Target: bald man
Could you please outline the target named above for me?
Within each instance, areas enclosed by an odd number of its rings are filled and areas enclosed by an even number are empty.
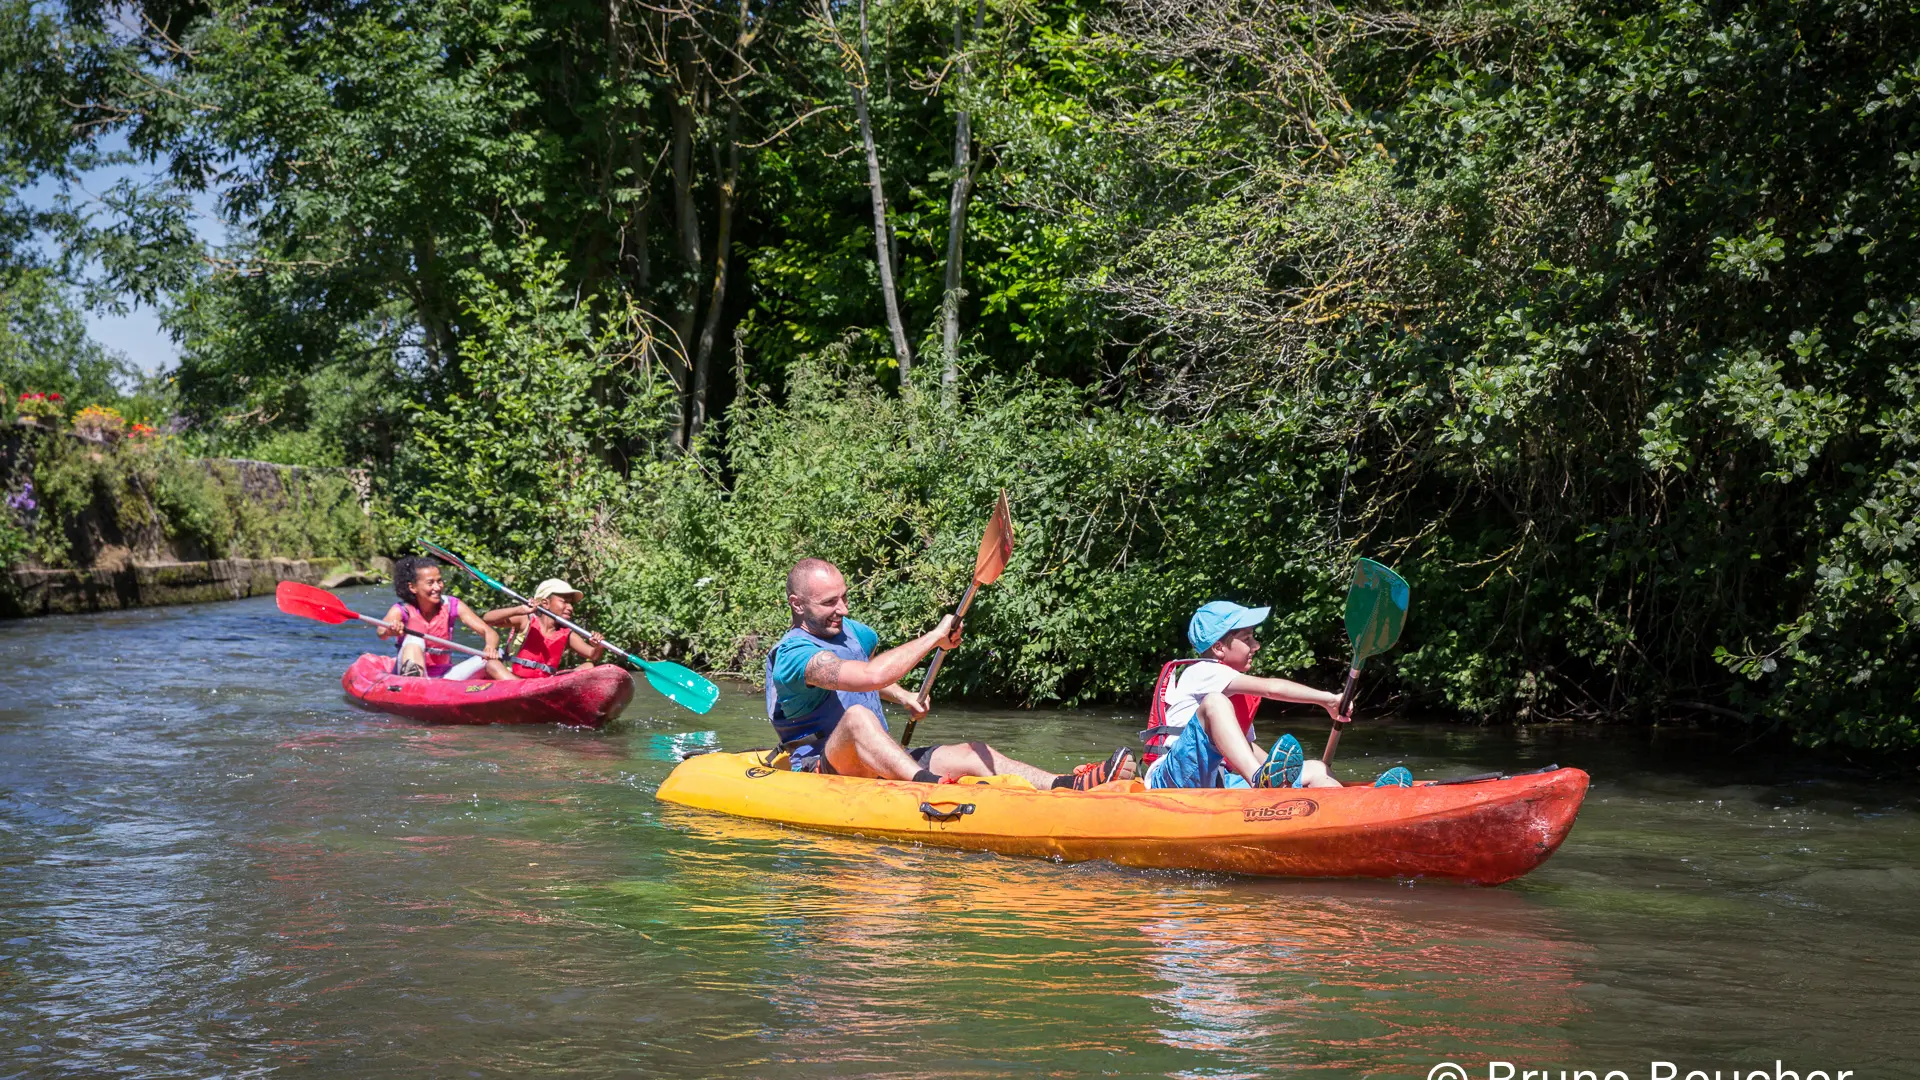
[[[809,558],[796,563],[787,576],[787,597],[792,613],[791,628],[768,654],[765,670],[767,712],[783,744],[814,736],[814,742],[794,750],[794,770],[934,783],[946,778],[1011,774],[1025,779],[1038,788],[1090,788],[1109,780],[1130,778],[1135,772],[1131,751],[1123,747],[1105,762],[1088,763],[1068,775],[1053,774],[1004,756],[982,742],[905,749],[889,736],[882,701],[889,701],[906,709],[916,720],[924,713],[916,697],[897,683],[935,648],[956,649],[961,628],[949,614],[929,633],[876,655],[878,636],[871,628],[847,617],[846,584],[842,573],[828,561]]]

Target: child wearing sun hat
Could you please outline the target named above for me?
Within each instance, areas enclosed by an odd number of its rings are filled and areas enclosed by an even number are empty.
[[[1188,638],[1197,659],[1186,661],[1154,704],[1158,724],[1149,729],[1149,744],[1156,737],[1165,740],[1144,779],[1149,788],[1342,786],[1319,760],[1305,760],[1300,744],[1291,734],[1283,735],[1267,753],[1252,742],[1252,708],[1262,699],[1316,705],[1337,719],[1341,697],[1284,679],[1250,676],[1247,672],[1261,645],[1252,632],[1270,613],[1267,607],[1250,608],[1228,601],[1214,601],[1200,607],[1189,622]],[[1412,781],[1403,768],[1382,776],[1380,785],[1404,786]],[[1251,706],[1237,710],[1234,698],[1253,698]]]
[[[548,678],[558,673],[569,650],[583,658],[582,668],[602,660],[605,650],[602,635],[596,633],[588,638],[563,626],[553,616],[571,619],[575,605],[584,595],[565,581],[557,578],[541,582],[534,592],[531,604],[489,610],[482,619],[490,625],[508,625],[514,634],[524,634],[524,640],[511,665],[515,677],[526,679]]]

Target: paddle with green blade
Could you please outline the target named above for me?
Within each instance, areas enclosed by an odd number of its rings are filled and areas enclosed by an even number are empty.
[[[607,650],[626,661],[640,671],[649,685],[668,699],[697,713],[704,714],[711,711],[720,692],[713,683],[690,669],[672,662],[645,660],[611,644],[602,642]],[[450,563],[478,581],[516,601],[550,617],[557,623],[590,638],[593,632],[541,606],[536,605],[504,584],[478,570],[446,549],[422,539],[418,542],[430,553]]]
[[[1321,760],[1324,764],[1332,761],[1344,726],[1351,721],[1350,708],[1357,689],[1358,680],[1366,660],[1391,649],[1401,634],[1409,610],[1410,591],[1406,582],[1392,570],[1382,564],[1363,558],[1356,561],[1346,607],[1346,628],[1353,647],[1353,658],[1334,724]]]

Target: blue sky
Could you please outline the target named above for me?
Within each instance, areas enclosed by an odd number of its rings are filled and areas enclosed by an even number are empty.
[[[178,360],[178,347],[160,326],[157,310],[137,305],[121,315],[96,310],[86,313],[90,335],[103,346],[122,354],[143,369],[152,372],[172,367]],[[152,164],[137,163],[92,170],[68,190],[79,206],[100,209],[98,194],[106,191],[124,177],[146,182],[158,177],[164,170]],[[201,240],[210,245],[220,244],[226,231],[216,212],[217,194],[207,191],[194,199],[194,227]],[[22,198],[29,206],[50,207],[62,188],[57,184],[43,180],[21,191]],[[117,133],[102,141],[102,151],[124,151],[125,140]]]

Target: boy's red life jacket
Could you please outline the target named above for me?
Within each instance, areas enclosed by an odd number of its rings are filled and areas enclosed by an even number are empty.
[[[402,614],[403,625],[408,634],[425,635],[451,640],[459,603],[453,596],[444,596],[438,614],[428,620],[414,603],[401,602],[394,605]],[[442,671],[452,666],[452,651],[425,641],[425,661],[431,675],[437,667]],[[405,642],[396,643],[396,648]]]
[[[525,640],[515,656],[543,665],[544,669],[520,664],[513,665],[515,674],[524,679],[550,677],[558,672],[566,652],[572,631],[563,626],[558,628],[554,634],[547,634],[540,629],[537,615],[529,614]]]
[[[1174,681],[1178,669],[1200,661],[1196,659],[1184,659],[1169,662],[1164,665],[1156,683],[1150,703],[1149,727],[1139,733],[1143,741],[1143,753],[1139,766],[1141,773],[1163,754],[1169,740],[1185,729],[1165,725],[1165,692]],[[1254,717],[1263,699],[1259,695],[1239,694],[1231,696],[1237,718],[1244,734],[1250,739]],[[1199,722],[1197,716],[1189,722]]]

